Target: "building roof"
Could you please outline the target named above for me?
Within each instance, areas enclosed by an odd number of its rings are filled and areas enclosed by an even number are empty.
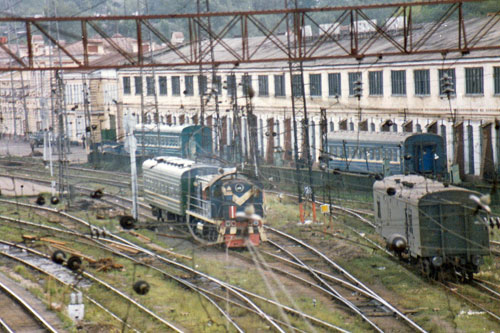
[[[349,34],[344,34],[336,41],[328,40],[321,45],[314,54],[314,57],[338,56],[343,58],[313,60],[305,62],[303,67],[377,65],[382,65],[413,62],[441,62],[445,60],[457,61],[457,59],[468,60],[479,58],[491,57],[498,58],[500,54],[500,49],[486,49],[463,54],[455,52],[444,55],[436,52],[415,54],[397,54],[390,56],[365,58],[360,62],[345,52],[351,48]],[[422,52],[439,49],[458,49],[457,41],[458,21],[450,21],[438,27],[436,31],[417,51]],[[249,47],[249,53],[258,52],[258,59],[282,58],[287,59],[286,53],[273,42],[263,36],[248,37]],[[223,61],[238,63],[239,71],[251,68],[256,68],[264,70],[267,68],[288,67],[287,61],[275,62],[260,62],[256,64],[240,62],[220,43],[214,43],[214,59],[219,62]],[[383,38],[374,38],[372,34],[360,35],[359,46],[360,51],[365,46],[373,42],[366,53],[377,55],[379,54],[400,53],[390,40]],[[483,38],[473,44],[474,47],[498,47],[500,43],[500,29],[492,27]],[[465,25],[469,38],[479,32],[490,18],[484,17],[466,20]],[[157,63],[175,63],[182,64],[183,60],[174,52],[168,48],[154,56]],[[425,37],[425,33],[436,23],[432,22],[414,26],[413,42],[416,43]],[[241,54],[242,47],[241,38],[225,38],[223,43]],[[404,36],[402,30],[389,32],[392,39],[403,45]],[[318,38],[318,34],[315,30],[316,35],[306,40],[306,45],[312,45]],[[178,49],[188,57],[190,50],[188,44]],[[287,38],[284,34],[277,37],[286,48]],[[225,68],[232,68],[232,65],[219,66]],[[206,58],[211,55],[207,51]],[[202,42],[208,45],[208,40]]]

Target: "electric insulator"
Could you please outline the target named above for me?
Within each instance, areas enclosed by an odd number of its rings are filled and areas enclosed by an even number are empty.
[[[36,204],[42,206],[45,204],[45,198],[41,195],[39,195],[36,200]]]
[[[52,254],[51,259],[54,263],[61,264],[63,263],[66,257],[66,254],[61,250],[57,250]]]
[[[70,270],[75,271],[79,270],[82,264],[82,262],[81,258],[76,256],[73,256],[69,258],[67,262],[67,266]]]
[[[133,288],[136,293],[140,295],[145,295],[149,292],[150,288],[150,285],[145,281],[141,280],[134,283]]]
[[[387,191],[386,191],[389,196],[392,196],[396,194],[396,189],[392,187],[387,188]]]
[[[99,189],[93,192],[91,192],[90,197],[96,199],[101,199],[103,195],[103,194],[102,190]]]
[[[120,219],[120,224],[123,229],[128,230],[134,228],[136,222],[134,218],[130,216],[122,216]]]
[[[55,205],[59,203],[60,201],[58,197],[56,196],[52,196],[50,200],[51,204]]]

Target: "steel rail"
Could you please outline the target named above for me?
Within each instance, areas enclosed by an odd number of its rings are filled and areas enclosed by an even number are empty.
[[[0,318],[0,326],[3,330],[4,331],[7,333],[15,333],[15,331],[10,328],[5,321]]]
[[[128,187],[130,186],[130,182],[122,182],[117,180],[101,179],[100,179],[93,177],[83,175],[79,175],[71,174],[69,176],[86,180],[90,180],[108,185],[120,187]],[[42,174],[47,174],[45,171],[29,169],[29,168],[10,167],[2,166],[2,168],[7,168],[7,169],[11,168],[16,170],[28,172],[32,172]],[[10,174],[0,174],[0,176],[8,177],[12,177],[14,175]],[[58,172],[54,172],[54,177],[58,177]]]
[[[489,293],[493,295],[493,299],[497,300],[495,301],[500,301],[500,293],[494,290],[483,283],[475,279],[473,280],[472,281],[473,285],[478,286],[478,287],[483,289]]]
[[[116,235],[112,233],[108,233],[109,236],[123,243],[125,243],[133,248],[159,260],[205,278],[232,291],[236,295],[247,303],[258,312],[259,316],[270,323],[277,331],[284,332],[264,311],[249,299],[237,291],[233,289],[233,286],[204,273],[193,269],[185,265],[169,259],[155,253],[147,249],[143,248],[132,242],[122,237]],[[87,227],[91,227],[100,230],[98,227],[91,225],[86,221],[80,218],[71,215],[65,212],[54,209],[53,208],[43,207],[22,203],[18,203],[19,206],[29,207],[30,208],[43,210],[58,214],[81,224]],[[0,203],[16,204],[15,202],[8,200],[0,199]]]
[[[235,286],[230,286],[243,294],[253,297],[270,304],[274,305],[283,309],[287,312],[295,316],[300,316],[305,318],[310,321],[322,326],[328,329],[332,329],[341,332],[348,332],[341,328],[324,321],[301,312],[272,300],[243,289]],[[154,266],[147,264],[138,261],[139,264],[144,265],[148,267],[156,270],[171,277],[176,280],[179,279]],[[216,297],[221,298],[222,296],[213,293],[207,290],[203,290],[208,294],[214,295]],[[253,308],[244,307],[249,309],[255,313],[258,314]],[[127,255],[119,253],[125,257],[129,257]],[[196,289],[201,287],[195,286]],[[224,285],[220,287],[225,287]],[[286,325],[286,323],[281,323]],[[242,306],[241,304],[238,306]],[[273,320],[277,321],[276,319]]]
[[[175,325],[167,321],[156,314],[144,306],[116,288],[115,288],[104,281],[96,277],[89,273],[84,271],[82,275],[89,279],[94,281],[117,294],[131,303],[149,315],[162,323],[166,326],[175,331],[179,333],[182,333],[183,331],[175,326]],[[40,252],[24,246],[18,245],[11,245],[31,253],[45,258],[50,260],[50,257]],[[5,243],[7,242],[1,241],[0,243]]]
[[[44,319],[42,315],[37,312],[34,308],[7,286],[0,281],[0,288],[11,298],[23,307],[33,318],[36,321],[40,324],[46,329],[50,332],[56,333],[59,331],[52,326],[49,322]]]
[[[483,306],[475,302],[468,297],[454,289],[441,282],[436,281],[436,283],[440,285],[447,290],[457,296],[463,299],[472,305],[480,309],[499,322],[500,322],[500,316],[490,311]]]
[[[15,260],[50,277],[61,284],[70,288],[76,291],[81,291],[81,290],[72,285],[67,283],[56,276],[29,262],[0,250],[0,254],[13,260]],[[90,302],[108,314],[115,319],[123,324],[124,322],[120,317],[112,312],[97,301],[90,297],[84,293],[82,293],[85,298]],[[16,244],[4,241],[0,241],[0,243],[8,245],[12,247],[21,248]],[[136,332],[141,332],[130,325],[130,324],[126,323],[126,326]],[[48,259],[46,255],[41,254],[46,258]]]
[[[355,305],[344,297],[335,289],[316,273],[311,267],[307,265],[295,255],[278,244],[268,239],[268,243],[274,246],[282,251],[287,254],[301,265],[305,269],[310,272],[312,276],[324,286],[329,291],[328,294],[345,305],[355,313],[357,314],[365,321],[377,331],[382,333],[384,331],[369,318]]]
[[[298,263],[293,261],[271,253],[263,251],[260,251],[263,253],[296,268],[307,271],[310,269],[316,274],[332,281],[340,284],[345,287],[350,289],[355,292],[359,293],[364,296],[373,299],[373,296],[365,290],[347,281],[343,280],[325,272],[309,267],[304,266]]]
[[[0,216],[0,220],[6,220],[10,222],[24,224],[30,226],[52,231],[68,234],[74,236],[80,237],[92,242],[102,247],[102,249],[108,251],[113,254],[123,257],[130,260],[135,263],[154,269],[174,280],[179,283],[194,290],[198,289],[207,292],[205,290],[186,281],[187,280],[180,279],[164,271],[160,270],[155,267],[151,265],[146,264],[132,257],[128,256],[117,250],[106,246],[106,245],[101,243],[102,241],[120,245],[123,246],[129,246],[123,244],[123,243],[103,238],[99,239],[95,239],[85,234],[79,233],[69,230],[62,229],[44,225],[38,224],[31,222],[12,218],[4,216]],[[227,313],[221,308],[211,299],[202,294],[202,295],[218,309],[239,332],[242,331],[234,321],[229,317]]]
[[[352,282],[358,285],[364,289],[380,302],[408,323],[413,328],[420,332],[426,332],[422,327],[417,324],[407,316],[405,315],[386,300],[377,294],[363,283],[352,275],[342,267],[333,261],[325,255],[313,247],[305,243],[301,240],[274,228],[267,226],[265,226],[266,229],[271,231],[286,238],[293,240],[293,241],[314,253],[326,261],[330,265],[338,271],[345,276]]]
[[[113,291],[116,294],[127,300],[146,313],[174,331],[180,333],[185,332],[182,330],[172,323],[162,318],[143,305],[139,303],[134,300],[129,296],[123,292],[112,286],[106,282],[100,279],[85,271],[83,271],[82,274],[83,276],[104,286],[108,289]]]
[[[443,283],[436,281],[437,284],[441,285],[444,289],[463,299],[472,305],[483,311],[489,315],[496,320],[500,322],[500,316],[499,316],[483,307],[482,305],[478,304],[469,298]],[[499,300],[496,297],[500,297],[500,293],[497,292],[488,287],[483,283],[487,281],[479,281],[476,279],[472,282],[476,284],[476,285],[490,293],[496,296],[494,300]],[[394,254],[384,249],[384,252],[393,258],[395,258]],[[351,227],[350,229],[359,234],[361,234]],[[358,217],[355,213],[351,215]],[[343,209],[349,213],[348,209]],[[367,238],[359,235],[365,239]]]

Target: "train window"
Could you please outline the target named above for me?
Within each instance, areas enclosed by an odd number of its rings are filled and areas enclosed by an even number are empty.
[[[387,149],[386,152],[386,156],[384,157],[388,160],[392,160],[392,151],[391,149]]]

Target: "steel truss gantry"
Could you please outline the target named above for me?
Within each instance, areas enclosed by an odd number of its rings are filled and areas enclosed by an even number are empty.
[[[463,9],[464,4],[485,1],[481,0],[437,0],[433,1],[318,8],[290,8],[262,11],[216,12],[202,12],[186,14],[120,16],[48,17],[0,17],[0,22],[22,23],[23,28],[18,32],[18,36],[25,36],[27,56],[20,56],[8,42],[0,43],[0,47],[11,61],[0,63],[0,71],[24,70],[55,70],[63,68],[70,70],[89,70],[93,69],[177,66],[216,66],[222,64],[275,62],[280,61],[306,62],[322,59],[355,58],[359,60],[364,58],[410,54],[449,53],[458,52],[464,54],[478,50],[499,49],[500,45],[486,42],[484,37],[498,25],[500,18],[500,11],[493,13],[480,28],[468,33],[465,25]],[[105,24],[116,21],[135,24],[137,48],[138,52],[133,54],[125,50],[106,33]],[[143,48],[143,36],[146,30],[167,46],[165,50],[176,54],[175,60],[146,62]],[[33,34],[41,34],[70,59],[62,64],[51,64],[44,60],[46,56],[36,54],[32,38]],[[118,55],[116,61],[105,63],[93,62],[90,56],[89,41],[94,36],[101,36]],[[284,36],[286,21],[290,14],[294,17],[288,31],[303,33],[304,22],[320,30],[318,38],[308,40],[304,38],[304,43],[294,43],[290,48]],[[442,16],[435,22],[415,29],[413,14],[415,7],[439,6],[444,9]],[[52,28],[52,22],[59,22],[80,28],[66,40],[81,41],[83,48],[79,51],[72,51],[60,42]],[[189,30],[186,43],[175,46],[157,27],[163,20]],[[427,43],[431,37],[435,38],[446,24],[454,21],[453,33],[442,37],[443,43]],[[390,33],[390,26],[399,16],[404,18],[402,32],[396,36]],[[377,24],[370,20],[376,10],[392,12]],[[315,16],[320,13],[336,19],[327,29]],[[210,57],[214,47],[222,47],[227,54],[223,60]],[[370,37],[358,28],[358,23],[362,19],[372,26]],[[372,47],[377,40],[386,40],[392,46],[381,51]],[[351,26],[348,33],[341,37],[336,31],[339,25]],[[277,50],[270,55],[261,51],[264,45],[271,45]],[[221,20],[225,23],[216,28],[208,23],[209,18]],[[200,44],[198,38],[202,35],[207,36],[213,42]],[[321,51],[324,44],[335,45],[326,53]],[[227,42],[228,37],[232,39],[232,43]],[[258,34],[260,38],[252,40]]]

